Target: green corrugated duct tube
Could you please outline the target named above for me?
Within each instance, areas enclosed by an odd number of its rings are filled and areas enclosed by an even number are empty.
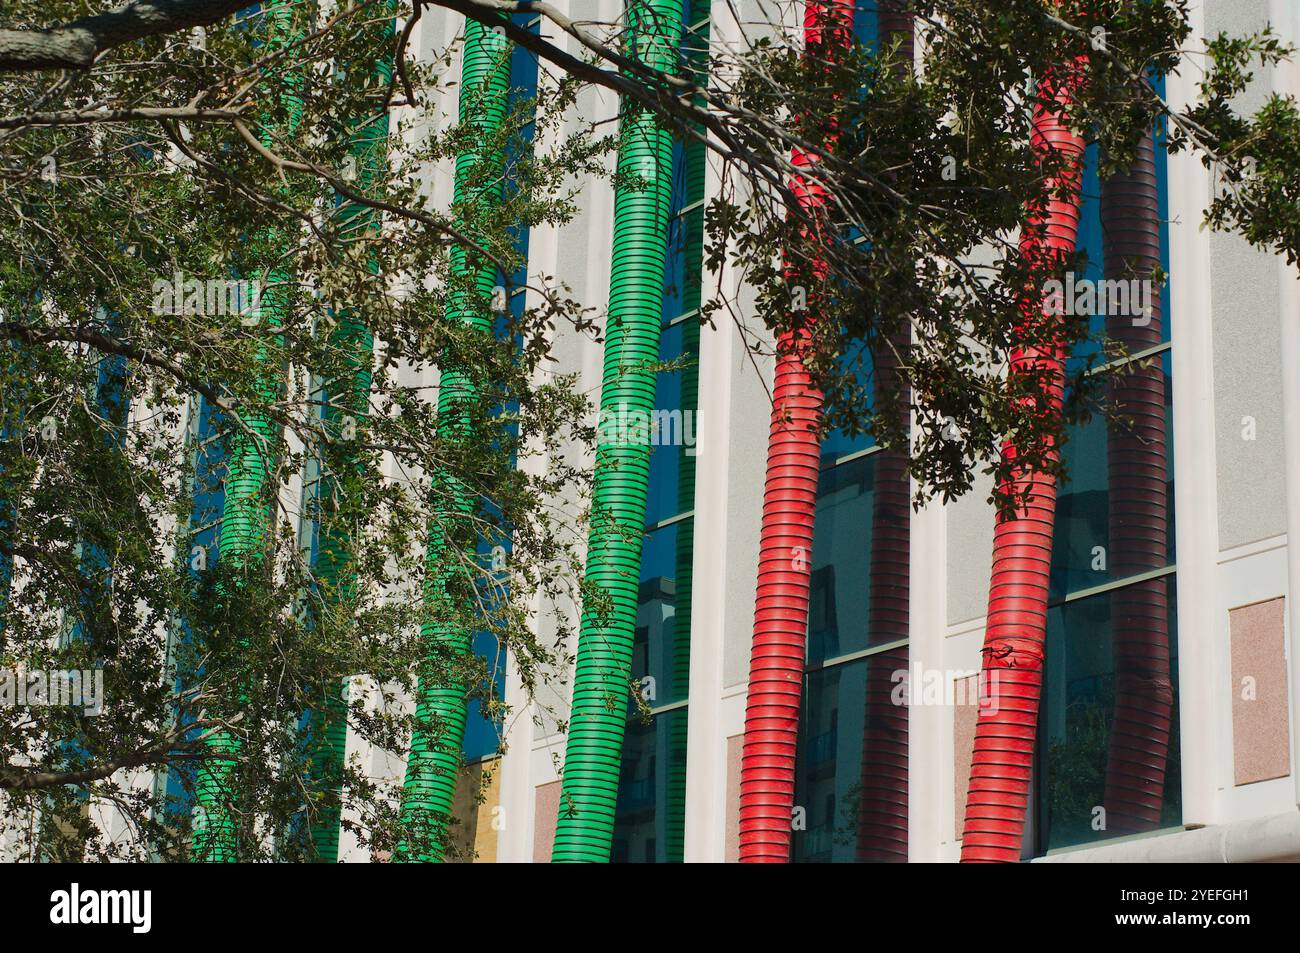
[[[278,425],[263,416],[247,415],[231,442],[220,537],[220,557],[237,570],[257,559],[263,548],[270,523],[267,489],[272,463],[268,451],[278,441]],[[206,740],[210,753],[199,766],[196,779],[196,805],[193,821],[192,857],[198,862],[236,862],[240,828],[232,809],[236,807],[231,782],[240,748],[239,738],[220,730]],[[267,326],[273,328],[281,325],[290,275],[273,271],[267,275],[265,289],[260,300],[260,315],[268,319]],[[291,41],[292,12],[285,1],[265,6],[268,47],[282,46]],[[259,384],[260,397],[270,402],[280,390],[280,371],[265,347],[258,355],[265,372]],[[301,119],[302,103],[296,94],[288,93],[283,96],[289,112],[289,131],[293,130]]]
[[[346,753],[348,681],[343,679],[322,710],[310,711],[306,728],[313,791],[324,789],[309,830],[317,861],[332,863],[338,860],[341,807],[341,779]],[[331,400],[326,404],[325,425],[333,433],[347,427],[347,417],[359,422],[367,416],[372,378],[373,334],[364,324],[344,313],[331,336],[331,345],[343,352],[354,371],[340,405]],[[349,526],[322,520],[314,569],[325,599],[335,602],[350,599],[355,590],[355,571],[346,568],[351,553],[352,535]],[[355,164],[357,189],[366,194],[374,187],[386,162],[389,117],[386,111],[359,124],[350,144],[350,157]],[[337,212],[344,243],[363,240],[377,231],[382,221],[378,211],[356,202],[343,202]],[[375,63],[379,89],[385,88],[391,79],[393,67],[390,55]],[[319,491],[321,508],[330,506],[329,475],[325,473]],[[385,24],[385,34],[394,34],[394,20]],[[370,270],[377,268],[372,258]]]
[[[611,440],[605,434],[597,446],[586,579],[609,597],[604,613],[586,606],[582,616],[558,821],[552,859],[556,862],[608,862],[611,848],[630,680],[647,492],[650,447],[648,433]],[[601,399],[601,421],[651,419],[660,339],[673,138],[650,110],[625,102],[621,122],[617,171],[641,179],[649,188],[619,185],[616,190],[610,292]],[[664,72],[675,71],[681,35],[682,0],[630,0],[627,13],[633,56]]]
[[[447,550],[457,545],[456,528],[469,523],[478,507],[478,496],[445,473],[434,473],[433,483],[448,522],[431,528],[426,560],[428,583],[426,597],[432,619],[421,628],[428,651],[417,689],[415,727],[411,740],[401,806],[402,839],[395,854],[398,861],[441,862],[462,754],[468,686],[440,674],[446,665],[471,650],[472,633],[437,620],[448,615],[446,586]],[[481,140],[492,140],[503,123],[507,106],[511,46],[504,33],[467,19],[463,52],[459,122],[478,126]],[[498,280],[495,266],[471,259],[468,250],[454,245],[451,260],[452,276],[472,288],[451,291],[446,319],[492,334],[491,299]],[[467,149],[457,157],[454,203],[474,200],[483,205],[502,201],[501,175],[483,173],[505,163],[499,151],[483,155]],[[477,388],[472,378],[453,367],[442,367],[438,403],[440,437],[451,440],[468,425],[465,409],[476,399]],[[491,183],[487,188],[472,183],[484,181]]]
[[[267,451],[278,439],[278,425],[263,416],[249,415],[242,419],[249,432],[232,436],[220,537],[220,556],[237,570],[255,561],[263,549],[269,521],[266,493],[272,462]],[[218,731],[206,741],[211,754],[198,767],[196,782],[196,808],[193,821],[193,859],[203,862],[237,862],[238,826],[232,813],[233,797],[230,782],[241,746],[238,738],[226,731]],[[281,293],[268,287],[262,298],[261,314],[268,317],[273,326],[279,323],[284,303],[275,300]],[[260,397],[270,401],[277,391],[277,382],[270,372],[260,384]],[[282,287],[289,276],[271,272],[269,284]]]

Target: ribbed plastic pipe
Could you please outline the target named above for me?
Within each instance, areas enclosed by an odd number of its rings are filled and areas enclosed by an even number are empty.
[[[895,672],[908,670],[909,649],[900,647],[872,656],[867,663],[864,727],[859,783],[855,849],[856,862],[907,862],[908,849],[908,706],[895,704]],[[869,563],[868,646],[880,646],[910,637],[910,538],[911,494],[907,448],[880,449],[873,461],[873,506]],[[897,387],[901,422],[905,433],[910,421],[910,389],[899,378],[899,360],[909,352],[911,326],[903,326],[893,337],[873,350],[873,368],[877,400]],[[911,73],[914,55],[914,17],[896,0],[882,0],[877,15],[877,31],[882,49],[898,42],[898,58],[893,67],[901,75]]]
[[[266,455],[265,447],[274,446],[278,436],[278,425],[266,417],[251,415],[243,417],[244,428],[230,437],[230,454],[220,535],[220,557],[237,572],[257,561],[264,551],[270,518],[267,495],[273,461]],[[206,741],[210,754],[201,762],[196,773],[196,803],[193,820],[192,857],[197,862],[234,862],[238,861],[239,825],[231,782],[241,747],[238,737],[220,730]],[[262,315],[277,325],[284,308],[278,288],[267,288],[262,297]],[[261,400],[272,400],[278,388],[269,365],[266,377],[259,387]],[[289,279],[285,274],[273,273],[269,278],[271,284],[281,286]]]
[[[309,712],[306,733],[309,750],[309,773],[315,784],[325,785],[325,795],[316,810],[310,832],[316,861],[331,863],[338,861],[341,808],[341,778],[346,756],[348,678],[337,684],[322,709]],[[349,416],[360,423],[368,415],[373,363],[373,333],[362,323],[344,313],[331,336],[331,345],[346,355],[354,373],[341,386],[343,401],[330,400],[324,415],[326,428],[335,435],[345,427]],[[353,545],[351,528],[328,520],[321,525],[314,569],[325,599],[333,601],[349,599],[355,591],[355,571],[346,569]],[[359,124],[348,150],[357,170],[356,181],[359,190],[366,193],[376,185],[386,162],[389,118],[386,111]],[[377,231],[382,221],[377,211],[360,203],[342,202],[336,212],[344,242],[363,240]],[[375,73],[379,88],[385,88],[392,75],[391,55],[376,62]],[[331,475],[325,474],[321,483],[322,505],[327,505]],[[384,32],[391,37],[395,24],[390,18]]]
[[[1115,698],[1103,803],[1108,833],[1116,836],[1153,830],[1160,825],[1173,713],[1167,579],[1157,578],[1119,588],[1111,597]],[[1109,564],[1113,578],[1119,579],[1164,567],[1168,562],[1169,516],[1166,479],[1167,449],[1164,371],[1158,359],[1147,368],[1129,368],[1111,384],[1111,404],[1122,419],[1111,423],[1108,432],[1109,520]],[[1161,262],[1158,202],[1153,137],[1146,133],[1132,168],[1101,183],[1101,211],[1105,273],[1109,280],[1148,282]],[[1159,290],[1152,285],[1151,313],[1112,314],[1107,317],[1107,336],[1124,344],[1131,355],[1161,344],[1163,319]]]
[[[740,861],[786,863],[790,853],[795,785],[795,764],[808,620],[812,539],[820,465],[819,427],[824,395],[813,384],[804,364],[816,318],[811,307],[803,322],[778,337],[760,540],[755,618],[747,698],[740,787]],[[809,56],[833,57],[837,49],[849,43],[853,12],[851,3],[837,1],[831,4],[809,3],[805,6],[805,40]],[[801,175],[791,186],[805,213],[815,220],[826,201],[825,191],[815,179]],[[809,169],[816,160],[798,151],[792,161],[799,169]],[[825,272],[825,263],[813,261],[812,273]]]
[[[472,633],[459,626],[431,620],[422,626],[422,637],[428,648],[417,686],[415,719],[401,801],[401,822],[404,834],[394,859],[404,862],[442,862],[462,755],[469,686],[445,677],[446,665],[472,650]],[[484,139],[496,136],[504,120],[508,103],[511,45],[504,33],[467,18],[465,26],[459,119],[463,125],[476,125]],[[426,558],[428,581],[426,596],[434,620],[447,614],[446,567],[457,562],[448,551],[462,543],[453,536],[469,524],[478,507],[477,495],[446,472],[433,474],[445,521],[442,527],[431,526]],[[498,280],[495,266],[470,257],[469,251],[458,245],[451,250],[452,274],[471,283],[469,292],[455,291],[449,298],[446,321],[466,325],[486,334],[492,334],[491,299]],[[452,442],[468,428],[467,408],[477,399],[478,387],[472,378],[452,365],[441,368],[438,399],[439,438]],[[501,167],[505,161],[501,153],[481,153],[468,148],[457,156],[454,190],[456,204],[473,199],[486,206],[502,201],[500,176],[485,176],[495,185],[469,192],[486,167]]]
[[[994,703],[982,708],[977,723],[961,853],[962,862],[1015,862],[1020,859],[1030,783],[1044,663],[1047,603],[1057,487],[1052,475],[1018,464],[1015,440],[1007,440],[1000,450],[1011,471],[1010,482],[1000,489],[1028,500],[1009,513],[999,513],[995,526],[989,604],[983,652],[982,677]],[[1054,195],[1039,208],[1029,210],[1021,237],[1020,250],[1032,267],[1046,269],[1075,251],[1078,231],[1083,138],[1069,129],[1059,108],[1070,103],[1088,62],[1082,57],[1071,68],[1042,77],[1042,98],[1056,102],[1058,110],[1036,103],[1030,145],[1040,160],[1054,153],[1067,158],[1061,179],[1047,185]],[[1044,414],[1059,415],[1062,407],[1064,361],[1063,344],[1011,350],[1008,373],[1012,376],[1048,377]],[[1038,288],[1026,303],[1027,323],[1041,325],[1045,318]]]
[[[582,613],[558,819],[552,857],[553,862],[608,862],[611,850],[630,682],[651,447],[648,434],[619,434],[615,440],[603,435],[596,449],[591,518],[585,579],[609,598],[605,613],[586,605]],[[672,137],[651,111],[625,101],[621,118],[617,168],[622,175],[638,177],[645,187],[617,187],[615,196],[609,313],[606,330],[600,411],[602,420],[650,419],[655,395],[654,365],[659,353],[672,167]],[[682,0],[631,0],[627,8],[629,39],[634,57],[662,71],[675,71],[682,27]]]
[[[238,571],[259,558],[264,550],[271,517],[267,496],[273,463],[264,449],[277,443],[279,426],[268,418],[251,415],[242,418],[243,425],[231,437],[219,544],[221,559]],[[192,823],[191,857],[198,862],[237,862],[240,836],[238,810],[231,782],[241,746],[238,738],[226,731],[217,731],[206,742],[209,753],[196,770],[195,805]],[[260,302],[260,313],[269,329],[281,326],[285,306],[285,289],[292,277],[282,272],[269,272]],[[281,46],[291,41],[293,11],[285,0],[276,0],[264,6],[268,47]],[[258,385],[260,398],[270,402],[280,390],[279,370],[268,353],[262,352],[264,375]],[[289,113],[290,132],[299,124],[302,108],[301,99],[292,92],[283,94]]]

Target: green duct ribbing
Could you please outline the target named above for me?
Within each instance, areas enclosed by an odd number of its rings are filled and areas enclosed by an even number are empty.
[[[237,571],[257,560],[264,547],[268,527],[267,484],[270,478],[271,450],[278,438],[278,425],[263,417],[251,414],[242,418],[249,433],[241,432],[232,437],[220,538],[220,558]],[[239,738],[220,730],[206,741],[210,752],[197,771],[192,853],[195,861],[236,862],[239,837],[231,782],[240,748]],[[283,311],[282,292],[268,288],[263,296],[261,314],[276,326]],[[259,397],[269,400],[275,397],[277,382],[269,373],[261,384]],[[287,277],[273,273],[269,278],[271,284],[283,285]]]
[[[272,452],[279,438],[279,426],[267,417],[241,414],[242,425],[231,438],[220,538],[220,558],[237,572],[255,562],[264,550],[270,520],[268,483],[271,478]],[[215,732],[206,742],[210,753],[199,766],[196,779],[192,857],[199,862],[237,862],[240,827],[232,782],[240,749],[239,739],[226,731]],[[265,287],[260,299],[261,330],[282,326],[290,276],[273,270],[265,276]],[[287,2],[277,2],[264,7],[268,46],[273,48],[290,42],[292,13]],[[271,402],[280,391],[280,374],[269,348],[262,348],[257,357],[264,373],[258,385],[260,398]],[[297,94],[286,93],[283,102],[288,106],[290,131],[298,125],[303,107]],[[269,136],[264,136],[264,144],[270,145]]]
[[[649,433],[631,439],[603,440],[597,446],[586,580],[609,597],[605,612],[583,608],[560,806],[552,859],[556,862],[607,862],[611,849],[631,671],[650,454]],[[671,189],[672,137],[650,110],[625,102],[620,129],[618,172],[641,179],[648,187],[617,187],[615,202],[610,294],[601,397],[601,420],[650,420],[653,407],[662,315],[668,213]],[[631,0],[628,9],[628,26],[635,57],[658,70],[675,71],[681,34],[682,0]]]
[[[438,862],[442,859],[461,758],[466,718],[467,685],[446,678],[445,668],[470,651],[472,635],[462,627],[441,621],[449,615],[446,571],[458,561],[447,552],[462,543],[456,531],[469,525],[478,507],[477,495],[444,472],[433,474],[434,496],[443,512],[443,525],[431,527],[427,555],[429,613],[431,618],[421,629],[428,651],[417,689],[415,721],[402,797],[401,818],[404,837],[397,850],[398,861]],[[493,140],[499,132],[507,109],[511,47],[504,34],[471,20],[466,22],[459,121],[479,127],[479,140]],[[452,248],[452,277],[461,285],[449,295],[447,319],[492,334],[490,303],[497,281],[496,266],[472,259],[469,251],[458,245]],[[457,157],[454,202],[475,201],[480,208],[502,198],[500,176],[490,171],[505,164],[499,150],[486,155],[467,150]],[[466,409],[475,401],[478,389],[471,377],[452,366],[442,367],[438,401],[439,436],[452,442],[468,425]]]
[[[313,816],[310,835],[317,861],[335,863],[338,859],[341,806],[341,778],[346,756],[348,679],[342,680],[323,708],[309,713],[306,731],[312,789],[322,795]],[[363,323],[344,313],[331,337],[331,345],[344,354],[353,372],[340,401],[330,398],[323,418],[328,432],[339,435],[347,427],[349,417],[359,424],[368,414],[373,362],[373,334]],[[355,571],[348,566],[352,547],[351,527],[336,520],[321,519],[314,570],[323,597],[328,603],[347,602],[355,593]],[[362,123],[352,137],[349,153],[356,169],[356,187],[361,193],[370,193],[386,167],[389,115],[385,112]],[[372,237],[382,223],[378,211],[356,202],[344,202],[337,211],[342,241],[346,244]],[[331,506],[332,488],[337,479],[323,473],[318,491],[323,517]],[[393,76],[391,56],[376,62],[378,88],[385,88]],[[388,20],[385,33],[394,33],[394,21]]]

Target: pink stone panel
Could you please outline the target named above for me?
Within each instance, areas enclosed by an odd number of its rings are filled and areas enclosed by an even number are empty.
[[[533,862],[538,863],[550,863],[556,830],[562,785],[561,780],[536,786],[535,791],[534,841]]]
[[[953,705],[954,717],[953,727],[954,749],[954,837],[960,840],[962,836],[967,795],[972,762],[975,733],[980,709],[977,703],[978,695],[979,675],[972,675],[955,680],[953,697],[958,703]]]
[[[1229,610],[1231,652],[1234,783],[1239,786],[1287,776],[1290,772],[1289,706],[1284,631],[1285,599],[1278,598]]]
[[[738,863],[740,850],[740,826],[739,807],[741,768],[744,735],[737,735],[726,738],[726,796],[725,863]]]

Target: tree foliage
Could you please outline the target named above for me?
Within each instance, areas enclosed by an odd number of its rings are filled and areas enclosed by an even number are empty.
[[[81,0],[16,0],[1,22],[0,181],[0,566],[10,572],[0,620],[0,669],[104,668],[108,702],[98,717],[64,707],[0,708],[0,783],[9,820],[27,856],[184,856],[188,812],[147,776],[164,768],[184,792],[209,730],[226,729],[241,738],[238,780],[247,857],[293,859],[312,855],[304,831],[332,794],[310,770],[299,723],[348,677],[364,676],[372,692],[352,694],[349,728],[387,751],[404,751],[411,720],[401,705],[423,652],[418,626],[434,610],[506,646],[526,687],[567,666],[565,614],[555,643],[538,641],[528,610],[578,592],[580,522],[554,501],[582,498],[585,477],[562,448],[595,440],[589,397],[549,366],[555,333],[599,334],[601,300],[576,300],[559,277],[529,273],[516,240],[521,229],[570,221],[579,191],[610,171],[615,128],[578,110],[578,95],[594,86],[655,108],[680,136],[705,140],[718,187],[707,208],[706,271],[731,266],[744,283],[707,297],[701,322],[736,321],[756,354],[768,353],[775,333],[805,323],[814,331],[809,364],[828,397],[826,426],[871,431],[883,445],[908,446],[922,497],[961,495],[981,468],[1000,474],[999,442],[1015,434],[1021,461],[1057,469],[1064,423],[1040,412],[1044,381],[1004,375],[1012,347],[1072,347],[1089,333],[1085,321],[1025,322],[1046,275],[1030,272],[1015,243],[1025,208],[1044,201],[1054,161],[1037,163],[1028,143],[1036,76],[1086,56],[1086,80],[1068,119],[1099,147],[1103,173],[1126,167],[1142,134],[1163,123],[1171,151],[1194,150],[1223,180],[1206,220],[1295,260],[1300,243],[1300,121],[1294,99],[1274,94],[1250,114],[1239,103],[1254,74],[1290,54],[1269,32],[1189,48],[1188,1],[909,0],[926,68],[900,71],[897,44],[861,44],[830,62],[766,24],[747,23],[744,36],[660,73],[624,55],[618,24],[578,23],[544,2],[499,0],[290,2],[294,42],[268,45],[265,10],[212,0],[139,0],[88,20]],[[499,134],[445,120],[460,94],[454,46],[413,56],[410,27],[437,7],[498,27],[542,65],[536,97],[520,95]],[[226,474],[206,464],[239,441],[254,441],[272,467],[263,558],[232,565],[207,544]],[[428,524],[447,515],[430,474],[441,469],[485,501],[462,543],[453,600],[423,599]],[[501,332],[491,339],[442,320],[449,295],[463,291],[448,265],[454,244],[499,267],[506,298],[524,294],[526,308],[491,311]],[[440,206],[429,188],[465,148],[507,153],[505,202]],[[353,763],[344,775],[345,825],[378,851],[397,842],[393,792]],[[179,280],[258,282],[275,312],[217,313],[158,297]],[[466,369],[484,398],[470,409],[473,439],[439,440],[431,394],[438,367]],[[829,210],[811,221],[792,199],[795,149],[813,156]],[[376,335],[367,410],[353,419],[340,402],[358,369],[355,328]],[[343,573],[323,575],[299,529],[304,513],[321,538],[349,539]],[[355,142],[385,112],[391,117],[387,163],[358,170]],[[1153,76],[1200,70],[1198,101],[1174,109],[1159,96]],[[478,689],[490,713],[502,714],[483,660],[447,658]],[[1100,376],[1076,368],[1073,415],[1096,410]],[[872,379],[873,355],[896,349],[897,381],[883,392]],[[128,835],[104,837],[97,812],[108,804]],[[509,537],[514,549],[504,569],[483,553]],[[270,420],[269,435],[249,435],[252,420]],[[280,368],[277,387],[265,387],[265,367]]]

